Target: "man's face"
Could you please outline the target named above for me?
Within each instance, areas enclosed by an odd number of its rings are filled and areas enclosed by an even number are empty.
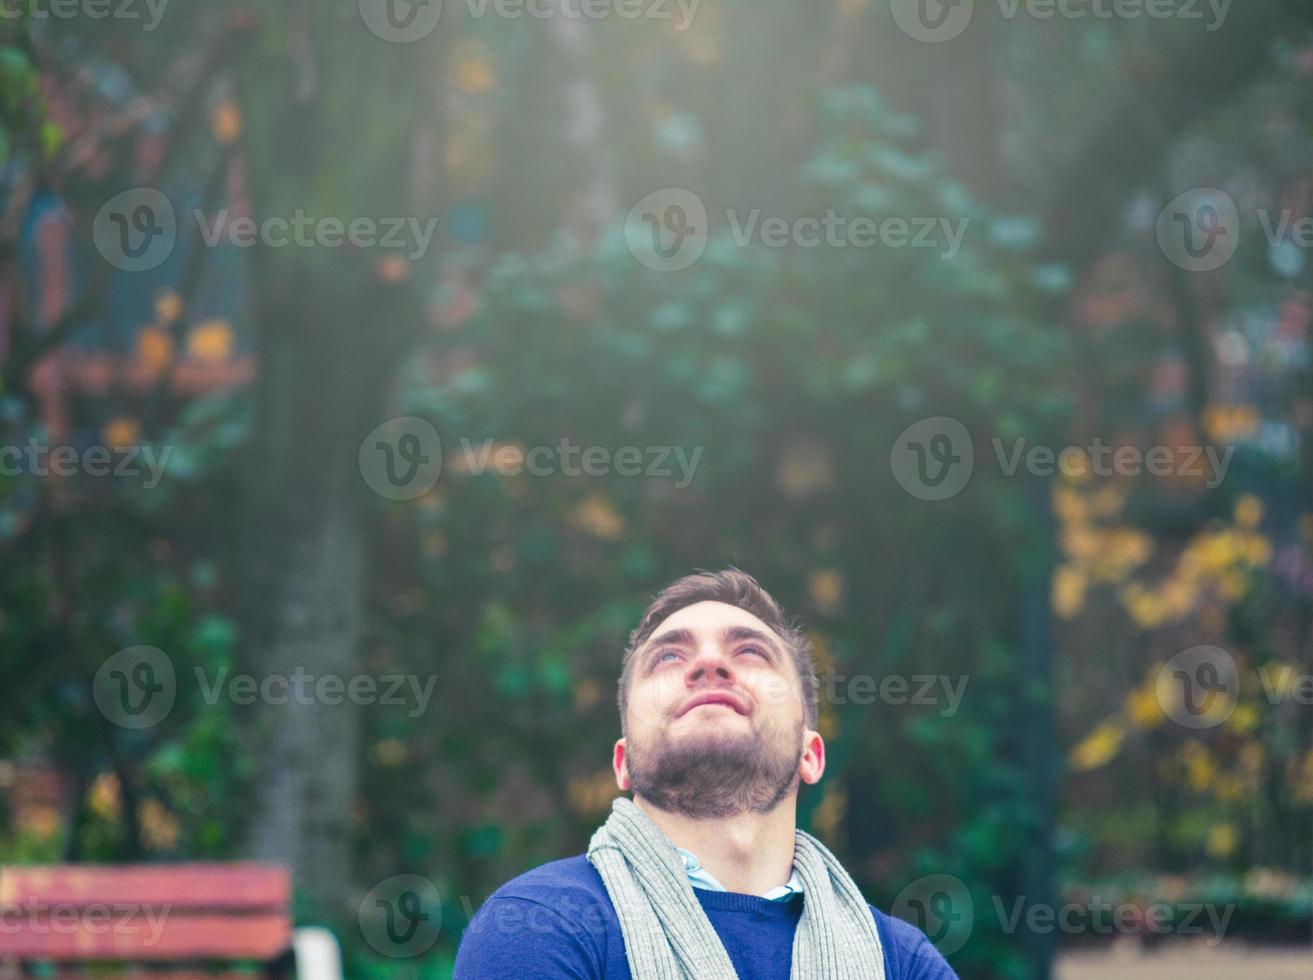
[[[767,812],[795,793],[799,780],[815,782],[823,771],[824,755],[820,736],[806,728],[801,682],[791,655],[781,638],[756,616],[736,606],[708,600],[682,608],[665,619],[633,656],[624,737],[616,743],[614,763],[618,784],[662,809],[697,818],[718,818],[741,812]]]

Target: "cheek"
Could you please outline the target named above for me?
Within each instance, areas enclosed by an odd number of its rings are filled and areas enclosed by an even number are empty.
[[[801,700],[798,692],[788,679],[775,672],[764,672],[754,686],[759,703],[774,717],[790,716],[801,711]]]
[[[687,695],[681,670],[667,668],[635,681],[631,687],[628,707],[631,726],[640,729],[660,729],[666,724],[671,714],[682,702]]]

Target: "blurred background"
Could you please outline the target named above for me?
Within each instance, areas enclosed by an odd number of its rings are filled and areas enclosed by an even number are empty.
[[[463,927],[492,889],[536,864],[581,852],[617,793],[609,767],[620,652],[652,593],[693,568],[743,567],[806,623],[816,647],[829,772],[800,798],[800,823],[832,845],[873,902],[924,927],[963,978],[1308,977],[1313,936],[1313,364],[1313,8],[1294,0],[682,0],[4,0],[0,47],[0,856],[2,865],[268,860],[291,868],[297,921],[333,927],[350,977],[446,977]],[[371,898],[403,881],[430,906],[423,942],[389,948]]]

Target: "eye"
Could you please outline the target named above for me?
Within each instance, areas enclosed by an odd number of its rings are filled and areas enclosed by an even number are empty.
[[[679,658],[679,652],[674,649],[668,649],[657,652],[654,657],[653,664],[660,664],[667,662],[667,658]]]
[[[748,653],[753,654],[764,659],[768,659],[768,655],[766,653],[761,647],[754,645],[748,645],[740,648],[738,651],[739,654],[743,654]]]

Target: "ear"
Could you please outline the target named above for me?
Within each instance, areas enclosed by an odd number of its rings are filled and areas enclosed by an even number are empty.
[[[615,742],[613,749],[613,768],[618,788],[623,791],[629,791],[632,786],[628,770],[626,754],[626,739],[622,737]]]
[[[801,781],[809,785],[819,782],[825,770],[825,747],[823,739],[820,734],[809,729],[804,729],[803,749],[798,768],[798,774]]]

